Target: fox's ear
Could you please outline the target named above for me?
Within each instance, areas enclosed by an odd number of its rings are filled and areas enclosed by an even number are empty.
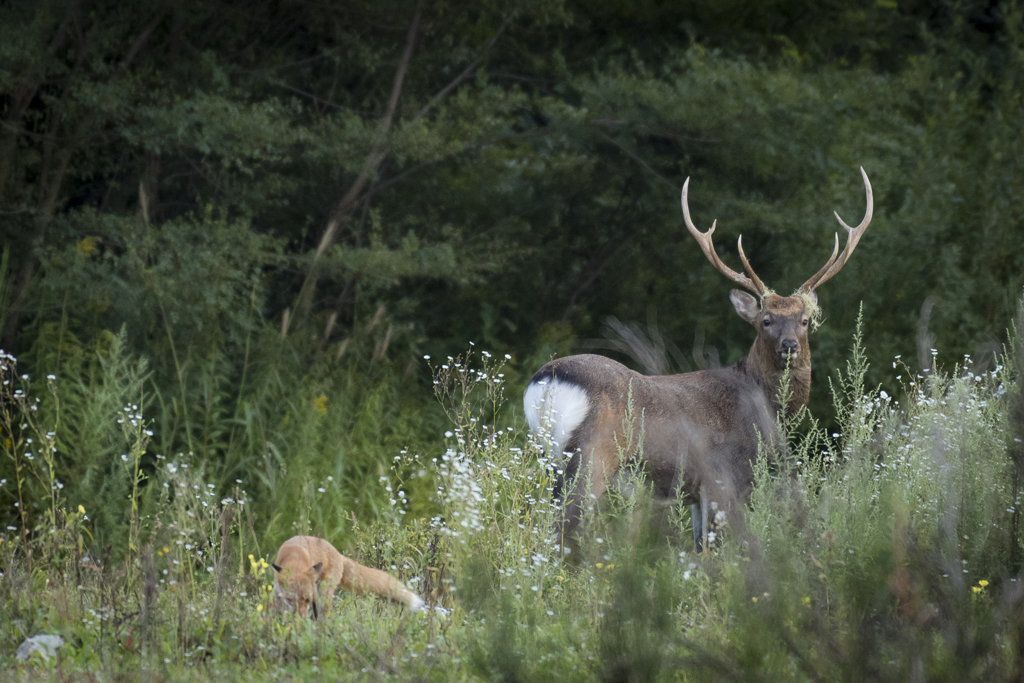
[[[275,572],[281,573],[282,569],[282,568],[277,565],[272,563],[271,566]]]
[[[322,569],[323,563],[319,562],[311,568],[314,573],[319,573]]]

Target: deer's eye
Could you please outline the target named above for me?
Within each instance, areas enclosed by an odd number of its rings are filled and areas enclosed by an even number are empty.
[[[806,327],[808,324],[808,319],[804,319],[802,322],[802,325]]]
[[[764,328],[765,327],[769,327],[771,322],[770,320],[771,319],[766,317],[763,321]]]

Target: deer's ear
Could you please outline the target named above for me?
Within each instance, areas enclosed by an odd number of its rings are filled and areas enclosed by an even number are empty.
[[[735,310],[740,317],[753,325],[760,313],[760,304],[754,296],[741,290],[735,289],[730,291],[729,296]]]
[[[324,563],[320,562],[311,567],[311,569],[315,574],[319,574],[321,572],[323,564]]]

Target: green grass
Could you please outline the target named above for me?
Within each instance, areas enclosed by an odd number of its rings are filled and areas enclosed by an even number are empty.
[[[157,456],[148,446],[150,424],[132,401],[146,370],[112,356],[101,369],[108,381],[78,386],[79,402],[67,401],[64,413],[33,408],[32,386],[6,359],[2,409],[8,492],[20,491],[20,512],[0,542],[0,676],[28,679],[149,680],[317,679],[504,680],[794,680],[799,681],[1018,680],[1024,671],[1024,585],[1020,518],[1024,403],[1020,390],[1021,345],[1015,339],[996,370],[977,375],[964,367],[926,377],[898,368],[905,391],[899,400],[864,386],[866,364],[859,336],[834,392],[843,434],[828,434],[807,416],[786,428],[789,448],[760,467],[744,520],[728,525],[719,548],[704,557],[693,554],[686,512],[652,499],[640,472],[587,511],[579,557],[567,564],[554,549],[552,483],[557,466],[532,445],[505,400],[503,361],[481,353],[447,359],[435,367],[435,392],[447,417],[444,451],[397,450],[363,490],[363,498],[381,501],[374,515],[357,516],[335,468],[273,470],[281,480],[250,495],[241,482],[214,480],[214,469],[197,455]],[[322,533],[362,563],[390,570],[439,610],[413,614],[384,601],[341,594],[319,622],[271,613],[269,561],[278,539],[305,531]],[[103,514],[117,522],[101,543],[94,533],[96,512],[65,496],[66,462],[49,449],[89,435],[87,457],[105,464]],[[66,641],[58,660],[18,663],[12,655],[24,636],[57,633]],[[308,425],[294,437],[316,451],[319,419],[331,404],[312,391],[293,413]],[[291,525],[266,511],[289,508]],[[50,379],[51,399],[62,395]]]

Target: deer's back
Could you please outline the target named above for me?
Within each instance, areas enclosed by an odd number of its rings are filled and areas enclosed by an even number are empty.
[[[622,453],[623,436],[628,425],[635,436],[643,435],[642,457],[660,493],[666,496],[678,489],[691,494],[703,481],[731,479],[737,487],[745,489],[752,479],[752,462],[757,453],[758,432],[772,439],[775,427],[764,392],[742,371],[742,365],[667,376],[644,376],[609,358],[587,354],[566,357],[549,362],[534,375],[524,398],[527,417],[535,433],[547,422],[557,430],[552,441],[564,452],[580,451],[584,460],[596,453],[614,470]]]

